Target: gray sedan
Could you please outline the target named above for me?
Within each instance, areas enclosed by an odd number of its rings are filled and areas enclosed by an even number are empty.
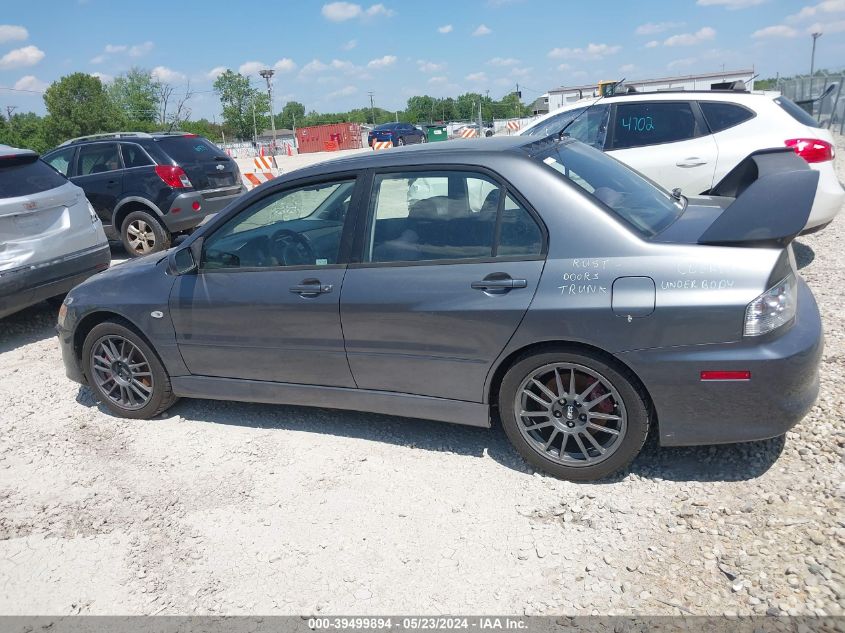
[[[813,295],[797,274],[790,243],[803,227],[812,205],[817,175],[787,149],[752,154],[706,197],[688,198],[664,190],[612,158],[576,141],[517,137],[417,146],[332,161],[277,178],[238,200],[176,248],[118,266],[83,283],[69,294],[59,314],[59,337],[68,377],[88,385],[111,412],[127,418],[150,418],[185,397],[306,405],[385,413],[486,427],[499,420],[519,453],[536,468],[576,481],[603,477],[624,467],[637,455],[651,430],[664,446],[752,441],[782,434],[801,419],[817,398],[822,329]]]

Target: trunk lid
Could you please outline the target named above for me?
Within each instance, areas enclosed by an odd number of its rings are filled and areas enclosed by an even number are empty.
[[[184,170],[196,190],[214,189],[239,185],[238,169],[236,163],[218,147],[203,137],[188,135],[160,137],[157,141],[159,148],[172,159],[174,163]]]

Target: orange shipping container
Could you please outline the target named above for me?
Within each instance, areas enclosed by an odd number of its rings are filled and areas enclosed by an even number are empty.
[[[296,132],[299,153],[306,153],[326,151],[327,147],[334,149],[357,149],[363,147],[360,123],[342,123],[340,124],[330,124],[300,128]]]

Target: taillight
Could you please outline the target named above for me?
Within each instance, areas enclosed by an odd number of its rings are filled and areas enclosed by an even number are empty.
[[[785,141],[785,145],[791,148],[808,163],[815,163],[833,160],[835,153],[833,145],[821,139],[803,138],[789,139]]]
[[[173,188],[191,188],[192,184],[183,169],[177,166],[161,165],[157,165],[154,170],[164,183]]]

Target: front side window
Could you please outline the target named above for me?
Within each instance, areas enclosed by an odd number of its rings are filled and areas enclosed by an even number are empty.
[[[80,148],[78,173],[82,176],[108,172],[121,169],[121,164],[117,144],[98,144],[86,146]]]
[[[638,103],[617,103],[613,126],[613,138],[612,149],[622,149],[687,140],[699,136],[704,132],[700,129],[690,102],[640,102]]]
[[[621,219],[647,237],[655,235],[670,225],[683,211],[683,203],[655,184],[615,159],[599,151],[577,143],[560,142],[532,156],[535,160],[539,160],[588,193]]]
[[[501,184],[485,175],[467,171],[396,172],[376,176],[370,210],[372,219],[365,258],[367,262],[404,262],[488,258],[498,256],[541,255],[543,243],[542,234],[533,217],[507,194]],[[499,242],[496,241],[497,219],[500,223]],[[500,205],[500,199],[504,194],[505,202]]]
[[[73,156],[76,149],[75,147],[65,149],[55,152],[50,157],[45,159],[48,164],[65,176],[68,176],[68,173]]]
[[[349,209],[355,184],[353,179],[307,186],[268,195],[233,217],[207,239],[203,248],[202,269],[272,268],[286,266],[324,266],[338,263],[344,223]]]

